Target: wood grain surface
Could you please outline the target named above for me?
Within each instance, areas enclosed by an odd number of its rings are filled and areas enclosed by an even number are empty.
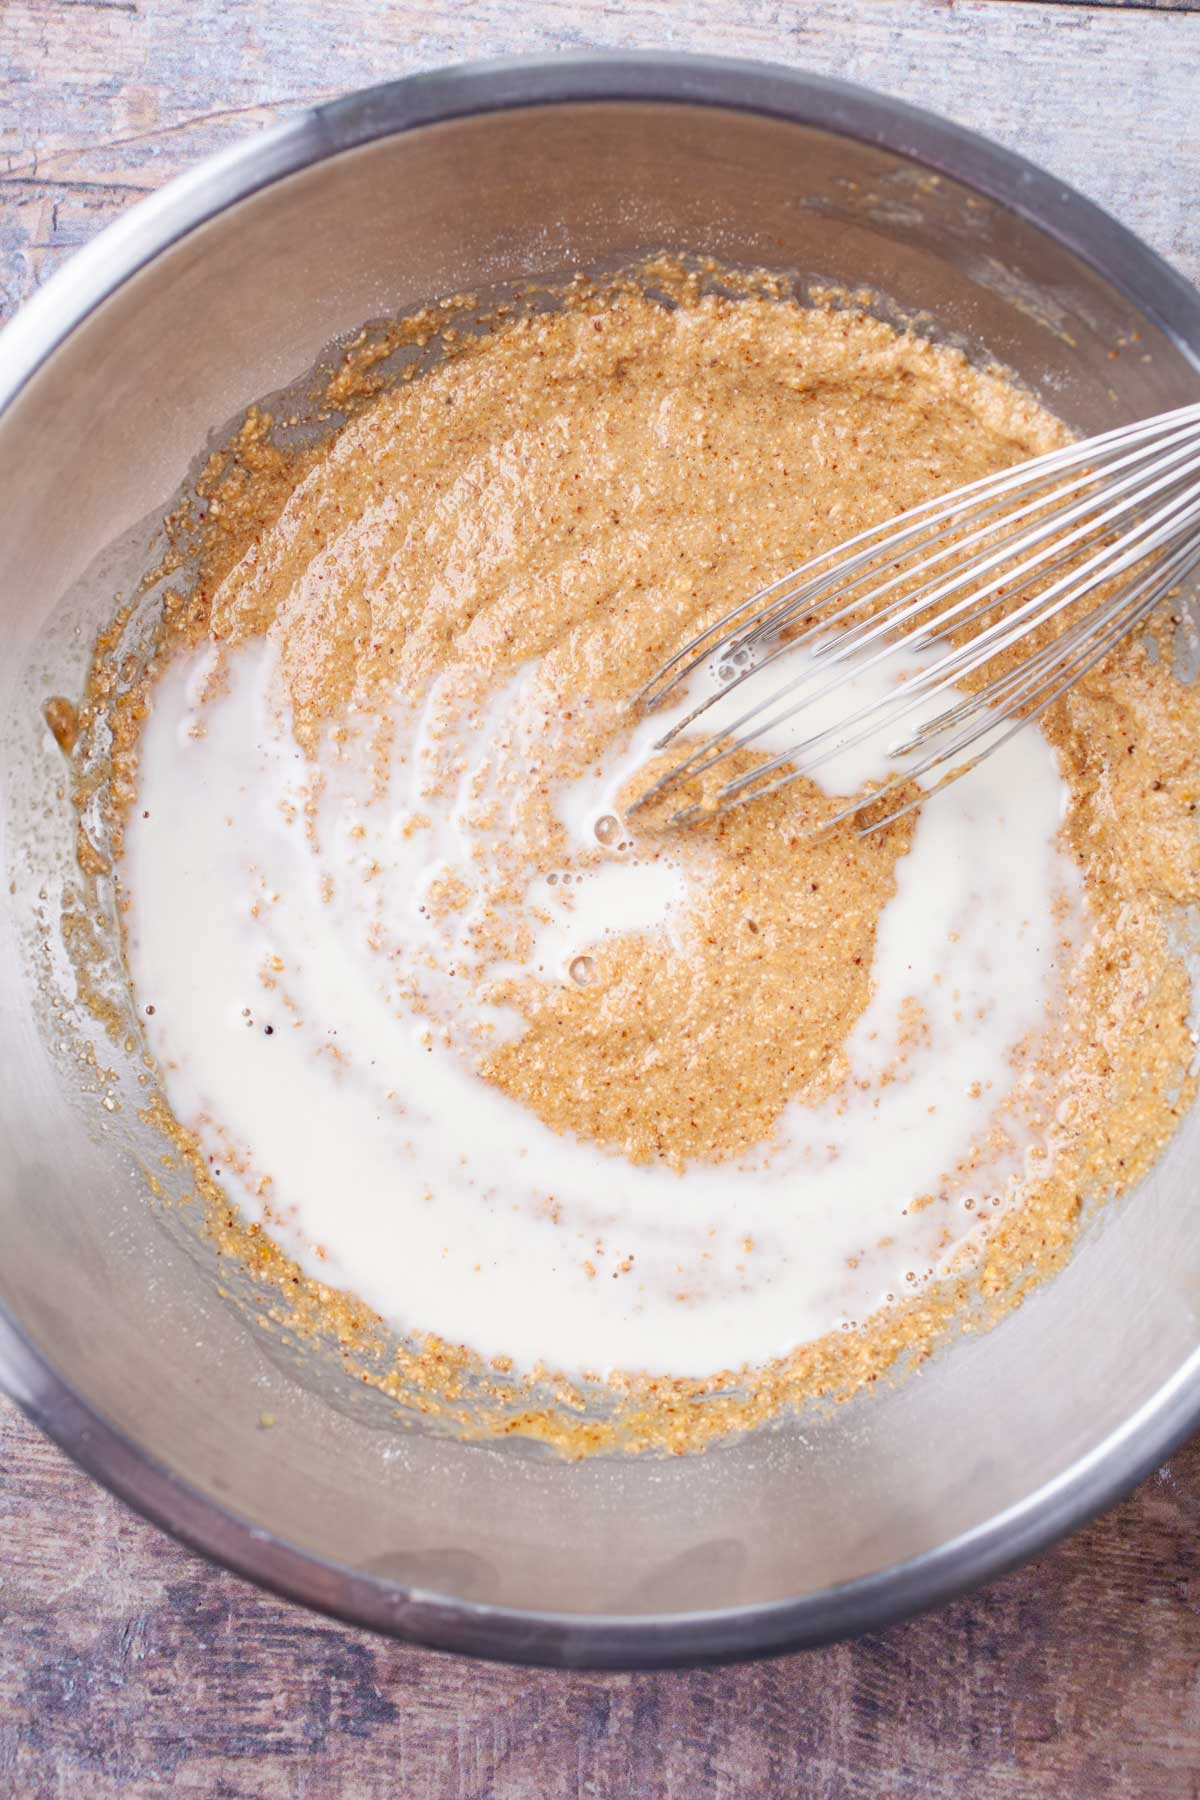
[[[122,1508],[77,1471],[9,1407],[0,1410],[0,1795],[15,1800],[461,1800],[1198,1800],[1200,1783],[1200,1439],[1104,1520],[979,1595],[852,1645],[735,1669],[621,1676],[518,1670],[439,1657],[319,1620],[208,1567]]]
[[[0,1403],[0,1800],[367,1800],[1012,1800],[1200,1800],[1200,1440],[1121,1507],[1035,1564],[938,1613],[848,1646],[734,1670],[627,1676],[525,1672],[444,1659],[331,1624],[261,1594],[172,1544],[85,1479],[9,1405]],[[1188,0],[1156,6],[1027,0],[595,0],[440,0],[0,0],[0,316],[9,313],[74,249],[135,199],[207,153],[301,104],[412,69],[491,54],[636,46],[702,50],[778,59],[866,82],[944,112],[1022,150],[1108,206],[1194,279],[1200,279],[1200,21]]]
[[[0,305],[11,308],[72,251],[139,196],[217,148],[305,103],[422,67],[501,54],[649,47],[776,59],[875,86],[974,126],[1035,160],[1105,204],[1194,280],[1200,281],[1200,141],[1196,113],[1200,65],[1200,17],[1192,13],[1008,0],[574,0],[185,0],[0,0]]]

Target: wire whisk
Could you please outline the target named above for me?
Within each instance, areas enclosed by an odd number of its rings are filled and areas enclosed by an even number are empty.
[[[706,662],[717,681],[654,745],[661,751],[683,736],[685,754],[637,799],[638,808],[717,768],[722,778],[702,802],[683,806],[669,821],[682,825],[746,803],[814,771],[881,732],[898,733],[885,746],[892,773],[824,822],[822,830],[866,812],[859,834],[878,830],[972,768],[1045,711],[1200,567],[1200,402],[1061,448],[932,499],[809,560],[760,590],[691,640],[661,668],[636,699],[645,711],[688,698],[687,684]],[[827,726],[816,726],[810,708],[868,669],[888,670],[903,651],[934,653],[919,669]],[[760,745],[755,765],[727,775],[720,765]],[[729,697],[749,681],[746,710],[729,719]],[[783,680],[760,699],[764,672],[778,662]],[[705,716],[720,702],[720,726]]]

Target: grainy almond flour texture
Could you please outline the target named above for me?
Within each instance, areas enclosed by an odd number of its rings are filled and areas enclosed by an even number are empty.
[[[285,456],[256,412],[201,486],[205,556],[193,590],[170,596],[145,675],[117,691],[106,638],[79,718],[115,731],[105,791],[131,979],[163,1090],[155,1116],[190,1161],[222,1247],[274,1283],[278,1316],[336,1336],[353,1373],[466,1430],[529,1433],[566,1450],[697,1446],[820,1397],[843,1399],[1014,1303],[1067,1256],[1082,1209],[1143,1175],[1195,1095],[1183,924],[1200,891],[1200,698],[1172,674],[1173,618],[1112,651],[970,800],[943,796],[867,839],[848,825],[813,834],[861,784],[801,781],[749,807],[682,832],[629,805],[658,766],[629,702],[664,659],[737,600],[813,555],[923,499],[1066,441],[1063,427],[1006,378],[852,308],[804,306],[764,282],[719,295],[664,263],[652,275],[574,287],[548,311],[501,313],[483,334],[456,333],[452,309],[395,327],[386,345],[444,330],[444,356],[413,381],[377,382],[374,342],[354,348],[329,395],[350,417],[320,448]],[[997,828],[1008,834],[1011,891],[988,874]],[[69,709],[50,721],[68,749],[77,725]]]

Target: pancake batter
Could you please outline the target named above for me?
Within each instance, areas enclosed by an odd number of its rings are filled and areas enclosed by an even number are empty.
[[[129,971],[173,1115],[217,1183],[311,1278],[356,1295],[400,1333],[503,1370],[600,1377],[633,1397],[641,1424],[624,1441],[696,1441],[678,1415],[689,1398],[737,1378],[743,1409],[712,1415],[719,1430],[819,1390],[845,1390],[927,1341],[971,1289],[997,1290],[1063,1252],[1082,1198],[1131,1179],[1170,1130],[1190,1051],[1186,979],[1168,944],[1171,914],[1196,894],[1189,695],[1138,645],[1123,646],[1047,719],[924,809],[869,839],[811,828],[886,766],[877,753],[688,833],[629,810],[663,720],[639,726],[628,700],[682,641],[782,570],[921,499],[1063,441],[1059,425],[1001,379],[864,315],[682,290],[670,309],[623,282],[548,314],[513,320],[365,409],[320,453],[208,590],[155,672],[120,867]],[[1139,1061],[1122,1038],[1132,1012],[1155,1020]]]

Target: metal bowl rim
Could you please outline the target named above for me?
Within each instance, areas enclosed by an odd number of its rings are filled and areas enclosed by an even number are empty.
[[[668,1615],[574,1615],[469,1603],[370,1576],[327,1560],[255,1526],[170,1472],[74,1391],[49,1358],[0,1306],[0,1381],[23,1409],[77,1464],[129,1505],[188,1546],[261,1586],[332,1616],[433,1648],[522,1663],[620,1669],[709,1664],[825,1644],[897,1621],[979,1585],[1031,1557],[1123,1496],[1200,1426],[1200,1349],[1131,1418],[1062,1475],[979,1527],[903,1564],[803,1598],[720,1610]],[[1156,323],[1177,349],[1200,369],[1200,292],[1104,210],[1035,165],[960,126],[857,85],[776,65],[716,57],[650,53],[488,61],[416,74],[309,109],[198,165],[125,213],[59,270],[0,335],[0,414],[76,327],[142,267],[213,217],[259,190],[328,158],[414,128],[518,107],[606,102],[688,104],[770,115],[873,144],[924,165],[1010,208],[1077,255]]]

